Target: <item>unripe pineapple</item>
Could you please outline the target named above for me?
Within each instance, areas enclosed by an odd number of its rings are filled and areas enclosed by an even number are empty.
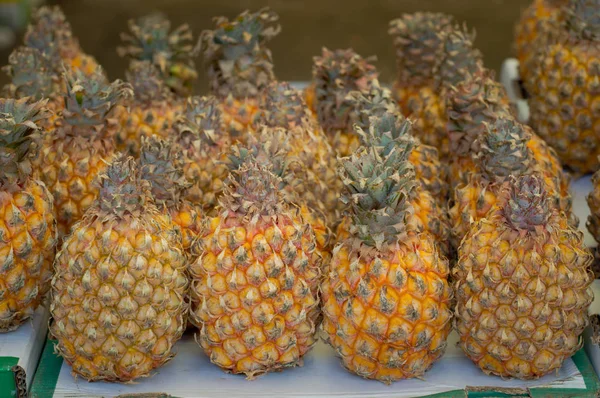
[[[451,328],[451,313],[449,306],[452,294],[447,279],[449,268],[447,260],[439,252],[436,240],[430,233],[422,230],[411,198],[418,187],[413,168],[405,158],[400,160],[397,151],[391,151],[386,157],[373,147],[359,149],[352,157],[343,159],[342,175],[348,193],[345,201],[350,204],[352,217],[350,235],[336,246],[326,279],[322,286],[325,341],[333,346],[346,369],[360,376],[388,383],[404,378],[421,377],[445,351],[447,337]]]
[[[191,267],[192,283],[192,305],[191,320],[200,329],[197,340],[212,362],[228,372],[244,374],[250,379],[262,374],[302,364],[302,358],[316,342],[316,331],[320,318],[318,288],[321,278],[321,258],[317,253],[314,233],[310,226],[292,206],[283,199],[280,189],[280,180],[269,169],[250,161],[228,176],[217,216],[207,221],[208,229],[201,241],[204,250],[201,256]]]
[[[106,167],[106,160],[110,160],[114,152],[114,139],[118,126],[118,120],[112,119],[114,108],[132,96],[132,91],[129,85],[117,80],[110,84],[106,81],[102,70],[98,69],[93,74],[86,76],[80,71],[67,72],[65,76],[66,81],[65,108],[55,123],[55,130],[48,134],[42,148],[39,160],[39,175],[54,197],[55,211],[61,237],[69,232],[71,226],[80,219],[87,208],[91,205],[98,193],[95,179]]]
[[[72,234],[66,238],[55,262],[55,275],[52,282],[51,324],[50,331],[58,341],[56,347],[58,352],[72,368],[73,373],[91,381],[102,380],[124,382],[147,376],[174,356],[174,345],[183,333],[188,307],[184,298],[187,292],[186,262],[181,245],[181,236],[177,228],[152,204],[148,182],[141,179],[132,158],[118,158],[106,168],[100,178],[100,194],[79,222],[74,226]]]
[[[150,62],[158,71],[165,85],[177,96],[186,97],[193,93],[193,85],[198,76],[195,65],[194,59],[197,55],[193,42],[193,35],[188,25],[184,24],[171,31],[171,23],[163,14],[155,13],[128,22],[130,33],[121,33],[121,39],[125,44],[116,49],[120,56],[125,56],[133,60]]]
[[[231,140],[229,134],[223,127],[223,116],[217,99],[213,96],[205,97],[195,97],[188,98],[185,113],[178,120],[175,126],[176,141],[183,153],[185,163],[184,168],[185,178],[193,185],[186,191],[185,198],[195,204],[199,204],[209,214],[217,204],[217,200],[223,188],[223,183],[228,173],[228,169],[225,163],[230,146]]]
[[[215,18],[216,29],[202,32],[200,40],[209,81],[209,89],[220,101],[227,124],[232,131],[238,133],[244,133],[247,127],[251,124],[258,109],[259,94],[270,82],[275,81],[271,52],[265,45],[280,32],[281,28],[278,22],[279,16],[268,8],[264,8],[254,13],[245,11],[232,20],[222,17]]]
[[[444,105],[444,99],[439,89],[436,75],[445,56],[444,51],[444,34],[452,30],[454,21],[452,16],[441,13],[418,12],[413,14],[405,14],[400,18],[390,21],[388,33],[392,36],[396,54],[398,74],[394,84],[394,95],[404,115],[415,120],[414,130],[416,135],[423,143],[436,147],[444,158],[449,155],[449,145],[445,128]]]
[[[371,64],[373,57],[363,58],[351,49],[331,51],[323,47],[321,56],[314,57],[313,78],[315,85],[315,105],[319,123],[322,128],[328,136],[332,147],[341,156],[347,156],[359,147],[360,141],[352,126],[356,120],[356,113],[354,103],[349,95],[351,92],[368,90],[372,82],[377,79],[377,72],[375,66]]]
[[[195,254],[195,244],[200,234],[202,222],[202,210],[198,204],[194,204],[185,199],[185,194],[190,185],[184,177],[184,158],[178,146],[174,144],[171,140],[167,141],[156,137],[143,138],[138,164],[139,164],[141,178],[150,182],[152,199],[160,211],[166,213],[170,216],[173,223],[181,229],[183,249],[189,257]]]
[[[564,22],[554,28],[548,41],[548,45],[540,46],[532,62],[531,77],[523,82],[529,95],[530,123],[534,130],[554,148],[565,165],[580,173],[595,172],[600,164],[598,157],[600,153],[600,117],[598,113],[600,98],[599,78],[600,74],[600,0],[570,0],[568,9],[564,9]]]
[[[0,223],[0,257],[2,261],[0,269],[0,333],[14,330],[34,314],[50,287],[57,235],[56,222],[54,217],[52,197],[43,183],[32,177],[31,159],[36,155],[40,129],[39,124],[48,115],[44,107],[46,101],[30,102],[25,98],[20,100],[8,99],[0,99],[0,209],[2,216]]]
[[[460,335],[460,344],[466,354],[487,374],[524,379],[538,378],[560,368],[564,360],[573,355],[582,345],[581,334],[588,323],[587,310],[594,297],[590,287],[593,278],[590,267],[593,257],[584,244],[582,233],[569,226],[567,218],[554,207],[542,177],[528,176],[511,177],[503,188],[499,205],[484,218],[471,227],[459,250],[459,261],[453,272],[457,302],[455,327]]]
[[[32,17],[32,23],[28,27],[23,40],[25,46],[36,49],[46,56],[49,60],[53,69],[56,74],[61,74],[63,70],[63,64],[69,69],[79,70],[86,75],[91,75],[97,73],[99,65],[95,59],[83,52],[77,40],[73,35],[70,25],[60,7],[55,6],[53,7],[41,7],[35,11]]]
[[[162,79],[160,71],[149,61],[132,61],[127,72],[127,81],[131,84],[134,91],[134,98],[127,108],[123,107],[118,108],[116,118],[119,119],[120,127],[115,137],[118,150],[139,156],[141,138],[155,136],[167,138],[172,134],[172,128],[175,121],[184,108],[183,100],[175,97]]]

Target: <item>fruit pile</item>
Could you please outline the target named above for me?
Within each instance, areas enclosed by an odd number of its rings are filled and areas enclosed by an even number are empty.
[[[380,83],[374,60],[348,49],[324,50],[314,60],[313,81],[303,92],[276,78],[268,43],[280,32],[277,15],[268,9],[240,14],[236,19],[216,18],[214,29],[203,32],[197,42],[187,25],[175,28],[159,13],[132,21],[118,53],[131,59],[126,79],[110,81],[96,61],[82,50],[59,8],[41,8],[5,68],[11,80],[0,100],[0,253],[0,331],[9,332],[25,322],[50,290],[51,332],[58,352],[78,375],[88,380],[129,381],[148,375],[175,355],[175,343],[189,327],[209,359],[225,371],[253,377],[299,365],[322,333],[349,372],[386,383],[421,376],[444,354],[449,333],[456,329],[464,353],[487,374],[531,380],[554,371],[582,346],[580,335],[588,323],[593,254],[584,245],[569,190],[570,177],[560,162],[580,173],[597,170],[600,147],[600,0],[535,1],[519,25],[517,43],[532,110],[531,126],[519,123],[506,93],[473,45],[474,34],[447,14],[415,13],[391,21],[389,31],[398,56],[398,75],[390,90]],[[589,230],[600,240],[600,173],[590,198]],[[202,53],[210,90],[203,96],[192,95],[197,72],[194,59]]]

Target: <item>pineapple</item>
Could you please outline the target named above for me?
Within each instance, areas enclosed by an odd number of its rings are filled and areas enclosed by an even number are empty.
[[[156,136],[168,139],[172,132],[172,128],[178,116],[184,109],[184,102],[173,95],[162,79],[160,72],[150,61],[132,61],[127,72],[127,80],[132,85],[134,92],[134,99],[128,108],[119,107],[115,118],[119,120],[121,126],[116,135],[116,145],[118,150],[127,152],[135,156],[139,155],[142,136]]]
[[[529,122],[533,129],[555,149],[564,165],[579,173],[595,172],[599,167],[600,143],[600,117],[598,113],[598,103],[600,99],[600,90],[598,81],[600,73],[600,0],[569,0],[569,8],[565,10],[564,22],[553,30],[546,46],[539,46],[539,50],[533,58],[530,78],[523,81],[529,94],[530,118]]]
[[[139,161],[138,160],[141,178],[150,182],[151,186],[151,194],[159,211],[166,213],[170,216],[173,223],[181,229],[183,250],[193,259],[195,252],[195,244],[200,235],[202,223],[202,212],[201,208],[185,199],[185,194],[190,185],[186,180],[184,174],[184,163],[183,156],[176,145],[171,141],[167,141],[153,136],[148,138],[143,138]]]
[[[56,222],[54,217],[52,197],[43,183],[32,177],[31,159],[36,155],[36,146],[41,128],[39,123],[48,115],[44,107],[46,101],[32,102],[25,99],[0,99],[0,206],[3,216],[0,225],[0,250],[2,261],[0,276],[0,332],[8,332],[16,329],[30,317],[41,303],[50,286],[57,235]]]
[[[66,238],[55,262],[55,275],[52,281],[51,323],[50,331],[57,340],[56,350],[72,368],[73,374],[90,381],[104,380],[124,382],[147,376],[174,356],[174,345],[185,329],[185,319],[188,309],[185,299],[188,285],[185,256],[181,244],[181,236],[170,220],[161,213],[150,199],[149,183],[141,179],[133,159],[120,157],[106,167],[100,177],[100,193],[83,217],[73,228],[72,234]]]
[[[147,61],[156,67],[165,85],[178,97],[187,97],[193,93],[193,85],[198,76],[195,65],[194,59],[197,55],[193,42],[193,35],[188,25],[184,24],[171,31],[171,22],[162,14],[156,13],[144,16],[136,20],[129,20],[129,33],[122,33],[121,38],[125,45],[116,48],[120,57],[127,57],[135,61]]]
[[[230,136],[223,126],[223,116],[217,99],[212,96],[207,97],[189,97],[185,112],[175,123],[175,139],[183,154],[185,179],[193,185],[186,191],[185,198],[192,203],[200,205],[206,213],[210,214],[217,204],[217,200],[223,188],[223,183],[228,173],[228,168],[226,164],[227,156],[231,143]]]
[[[275,81],[271,53],[265,44],[280,32],[280,26],[277,22],[279,18],[277,14],[265,8],[253,13],[245,11],[231,21],[224,17],[215,18],[216,29],[204,31],[201,35],[201,47],[204,52],[204,60],[209,80],[209,90],[220,100],[224,116],[229,129],[235,134],[243,134],[252,122],[258,109],[258,105],[260,93],[270,82]]]
[[[593,175],[591,179],[592,187],[592,191],[588,195],[586,199],[589,206],[590,212],[586,223],[586,227],[597,242],[600,242],[600,171],[596,171]],[[600,249],[597,253],[600,257]]]
[[[450,154],[449,143],[445,128],[444,99],[443,94],[439,89],[436,75],[440,65],[444,58],[444,34],[452,30],[454,21],[452,16],[441,13],[418,12],[413,14],[405,14],[400,18],[391,21],[388,32],[393,38],[397,59],[398,75],[394,84],[394,95],[404,115],[415,120],[414,133],[423,143],[438,148],[442,157],[447,158]]]
[[[387,383],[404,378],[421,377],[444,353],[451,327],[451,312],[449,306],[452,293],[447,281],[449,266],[444,256],[439,252],[436,240],[429,232],[422,230],[411,198],[418,187],[413,168],[406,160],[406,152],[392,151],[385,157],[374,147],[367,149],[361,148],[349,158],[342,159],[343,168],[341,173],[348,193],[345,199],[351,206],[352,219],[349,235],[335,247],[327,276],[321,287],[323,306],[325,341],[333,347],[346,369],[362,377],[377,380]]]
[[[46,135],[37,166],[40,177],[53,195],[59,232],[61,237],[68,233],[72,225],[82,217],[84,212],[92,203],[99,192],[94,180],[106,167],[106,160],[110,160],[114,152],[114,137],[118,128],[118,122],[113,119],[113,109],[132,96],[132,91],[129,85],[117,80],[110,84],[106,81],[102,69],[98,70],[88,76],[76,70],[66,74],[66,92],[64,96],[65,108],[55,122],[54,131]]]
[[[56,74],[61,74],[63,70],[63,64],[69,69],[79,70],[87,75],[91,75],[96,74],[99,66],[97,61],[92,57],[83,52],[76,38],[74,38],[70,25],[60,7],[55,6],[53,7],[41,7],[35,11],[32,17],[33,23],[28,27],[23,39],[25,46],[36,49],[46,56],[50,61],[51,66]]]
[[[216,217],[207,221],[207,231],[201,239],[203,253],[191,267],[192,283],[192,303],[191,320],[199,329],[197,340],[212,362],[228,372],[245,374],[249,380],[261,374],[303,364],[302,359],[316,341],[316,333],[320,318],[318,287],[321,280],[321,257],[317,254],[314,231],[296,210],[282,196],[280,178],[271,173],[268,167],[249,161],[229,175]]]
[[[594,298],[590,286],[593,279],[590,267],[593,257],[584,244],[582,233],[569,226],[567,218],[554,207],[543,177],[527,175],[509,179],[502,189],[499,204],[486,216],[471,227],[459,250],[459,261],[453,272],[457,302],[455,325],[460,337],[460,345],[468,357],[487,374],[524,379],[538,378],[560,368],[563,362],[583,346],[581,334],[588,323],[588,308]]]
[[[315,95],[318,120],[322,128],[329,137],[332,147],[342,156],[347,156],[359,147],[360,141],[353,128],[356,117],[356,113],[354,109],[354,103],[349,96],[351,92],[368,90],[373,81],[377,79],[378,72],[372,62],[375,57],[363,58],[351,49],[331,51],[323,47],[322,56],[314,58],[313,77],[315,84]]]

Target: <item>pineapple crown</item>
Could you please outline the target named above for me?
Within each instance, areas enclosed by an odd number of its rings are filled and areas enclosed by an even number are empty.
[[[9,59],[9,64],[3,68],[3,69],[11,79],[11,83],[4,88],[11,96],[16,98],[31,97],[37,99],[47,98],[58,93],[60,89],[58,77],[52,69],[48,59],[36,49],[27,47],[19,47],[10,54]]]
[[[258,113],[255,121],[255,125],[265,125],[271,127],[283,127],[289,129],[304,125],[310,120],[309,112],[305,102],[298,90],[294,89],[286,82],[281,82],[273,81],[266,87],[261,96],[259,107],[262,111]]]
[[[423,84],[433,79],[437,72],[440,63],[444,56],[444,39],[443,34],[451,30],[453,26],[454,20],[452,16],[442,13],[418,12],[411,14],[405,14],[400,18],[390,21],[388,33],[393,37],[393,42],[395,47],[398,70],[398,80],[401,84],[406,83],[413,85]]]
[[[236,144],[232,145],[230,153],[228,155],[228,165],[230,170],[235,170],[241,168],[244,163],[254,162],[264,166],[270,168],[271,172],[280,178],[285,179],[286,175],[288,164],[286,159],[288,155],[288,140],[284,129],[263,126],[258,130],[258,134],[254,134],[248,137],[247,143],[244,146]]]
[[[116,49],[120,56],[126,56],[136,60],[151,62],[160,72],[165,83],[176,95],[189,96],[193,90],[193,83],[198,77],[193,59],[198,55],[193,43],[193,35],[188,25],[184,24],[171,31],[171,22],[162,13],[154,13],[129,22],[130,33],[121,33],[121,39],[125,44]]]
[[[375,57],[363,58],[351,49],[338,49],[333,52],[323,47],[322,55],[314,58],[313,77],[316,83],[316,92],[317,112],[319,121],[324,130],[331,133],[344,129],[351,132],[354,110],[354,102],[349,94],[355,91],[366,91],[377,77],[378,73],[375,66],[369,62],[375,61]]]
[[[487,132],[478,138],[478,146],[479,150],[475,157],[477,163],[482,173],[489,181],[504,182],[510,175],[517,176],[527,174],[531,171],[532,165],[532,154],[527,145],[529,139],[529,135],[523,126],[511,119],[505,118],[499,118],[490,124],[486,124]]]
[[[390,90],[380,86],[379,82],[376,78],[372,83],[368,90],[351,92],[350,96],[354,102],[355,110],[353,113],[355,121],[355,126],[359,127],[363,130],[368,130],[371,123],[371,118],[375,116],[382,116],[388,114],[401,115],[400,110],[396,102],[394,101]]]
[[[41,129],[37,123],[48,117],[48,112],[44,107],[47,100],[32,102],[27,98],[21,99],[0,99],[0,185],[5,189],[12,187],[18,189],[32,173],[31,161],[36,155],[39,133]]]
[[[136,164],[133,158],[120,155],[113,160],[107,167],[104,173],[99,176],[99,182],[100,186],[98,198],[95,205],[97,210],[89,214],[101,214],[104,216],[111,216],[119,219],[123,219],[130,216],[137,217],[142,211],[146,211],[149,204],[150,192],[149,182],[141,178]]]
[[[444,44],[444,56],[439,68],[438,79],[438,85],[445,87],[455,86],[462,81],[467,79],[483,68],[482,54],[478,49],[474,48],[475,32],[469,32],[465,26],[462,27],[456,26],[448,32],[438,32]]]
[[[552,208],[550,205],[550,199],[541,176],[533,175],[525,175],[520,177],[510,176],[509,181],[503,189],[502,197],[504,198],[504,203],[500,209],[501,213],[511,227],[517,230],[535,231],[547,225],[552,214]]]
[[[224,98],[230,95],[237,99],[254,98],[271,82],[275,80],[271,53],[265,44],[280,33],[281,27],[277,22],[279,18],[277,14],[266,7],[254,13],[245,11],[231,21],[224,17],[215,18],[216,29],[202,32],[199,44],[204,53],[204,59],[207,69],[210,90],[219,97]]]
[[[404,156],[408,156],[412,151],[416,144],[415,138],[411,135],[412,123],[399,114],[387,112],[380,115],[371,116],[369,119],[370,122],[368,128],[364,130],[359,126],[355,126],[357,133],[361,136],[362,144],[366,147],[372,147],[379,151],[382,156],[387,157],[395,150]]]
[[[151,184],[151,193],[156,204],[162,207],[170,208],[179,204],[185,192],[190,185],[186,180],[184,174],[184,161],[181,152],[173,142],[164,140],[154,136],[142,137],[142,143],[139,160],[140,176]]]
[[[132,61],[126,74],[127,81],[131,84],[136,101],[142,103],[151,103],[155,101],[166,101],[170,99],[171,93],[168,87],[162,79],[161,72],[149,61]]]
[[[119,80],[108,83],[104,74],[101,68],[97,68],[91,75],[86,75],[82,72],[78,70],[65,71],[66,90],[65,97],[65,108],[63,112],[63,118],[69,125],[83,126],[103,125],[116,105],[121,105],[133,96],[133,91],[130,85]]]
[[[218,99],[213,96],[196,96],[188,98],[185,114],[180,117],[177,122],[177,127],[181,141],[191,139],[192,143],[197,141],[208,145],[217,145],[219,139],[225,135],[222,124],[222,113],[220,108]]]
[[[569,0],[568,4],[565,8],[566,20],[567,29],[579,39],[592,41],[596,41],[600,40],[600,0]]]
[[[510,118],[511,112],[508,97],[503,86],[494,80],[494,72],[484,68],[474,73],[470,78],[461,82],[455,87],[450,87],[447,98],[447,109],[448,121],[447,128],[450,138],[451,152],[457,156],[466,156],[477,149],[473,145],[479,136],[485,133],[486,129],[484,122],[489,123],[500,117]]]

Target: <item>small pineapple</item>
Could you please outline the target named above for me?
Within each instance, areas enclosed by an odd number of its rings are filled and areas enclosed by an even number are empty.
[[[44,108],[45,101],[31,102],[25,99],[0,99],[0,209],[3,215],[0,224],[0,252],[2,260],[0,275],[0,332],[8,332],[16,329],[30,317],[41,303],[50,286],[57,234],[52,197],[43,183],[32,177],[31,159],[36,155],[36,145],[39,140],[40,124],[47,114]]]
[[[166,85],[159,70],[149,61],[132,61],[127,72],[127,81],[131,84],[134,91],[134,97],[132,103],[127,107],[118,107],[116,117],[120,123],[120,127],[116,135],[116,145],[118,150],[137,156],[140,150],[141,138],[155,136],[167,138],[171,135],[173,126],[178,116],[184,109],[184,102],[175,96]]]
[[[221,102],[226,123],[234,133],[243,134],[252,122],[257,111],[260,93],[269,83],[275,80],[271,52],[265,45],[280,32],[280,26],[277,22],[279,18],[277,14],[266,8],[253,13],[245,11],[231,21],[224,17],[215,18],[216,29],[204,31],[201,35],[200,43],[204,53],[204,60],[209,80],[209,89]]]
[[[389,383],[404,378],[421,377],[444,353],[451,327],[452,314],[449,307],[452,293],[447,281],[449,270],[448,262],[439,252],[436,240],[430,233],[421,230],[411,198],[418,187],[413,168],[406,160],[397,163],[396,150],[385,158],[374,148],[361,148],[349,158],[342,159],[343,168],[341,172],[347,191],[346,202],[350,204],[352,217],[349,236],[336,246],[326,279],[321,287],[323,306],[325,341],[335,349],[345,368],[362,377]]]
[[[204,252],[191,267],[192,283],[192,302],[191,321],[200,329],[197,340],[212,362],[228,372],[245,375],[250,379],[265,373],[301,365],[303,357],[317,341],[316,333],[320,318],[318,287],[321,280],[321,258],[317,253],[314,232],[294,207],[283,198],[280,190],[281,180],[267,168],[250,160],[228,176],[216,217],[209,219],[207,231],[201,241]]]
[[[593,279],[590,267],[593,257],[583,242],[583,234],[570,226],[566,217],[554,207],[542,177],[528,176],[511,177],[503,187],[499,204],[487,215],[471,227],[459,250],[459,261],[453,272],[457,302],[455,325],[460,337],[460,344],[467,356],[487,374],[524,379],[538,378],[560,368],[564,360],[572,356],[582,345],[581,334],[588,323],[588,308],[594,298],[590,286]]]
[[[135,61],[147,61],[156,67],[165,85],[178,97],[187,97],[193,93],[193,85],[198,76],[195,65],[194,59],[197,55],[193,42],[193,35],[188,25],[184,24],[171,31],[171,23],[163,14],[154,13],[129,22],[129,33],[122,33],[121,38],[125,45],[117,48],[118,55],[125,56]]]
[[[363,58],[351,49],[340,49],[333,52],[323,47],[321,56],[314,58],[313,73],[313,79],[315,83],[315,105],[319,123],[329,138],[332,147],[342,156],[347,156],[359,147],[360,141],[358,136],[353,129],[353,125],[356,120],[356,113],[354,107],[354,103],[349,96],[351,92],[368,90],[372,82],[377,79],[378,72],[372,62],[375,57]]]
[[[523,81],[528,92],[531,116],[529,122],[533,129],[553,147],[564,164],[578,173],[594,172],[599,168],[600,142],[600,117],[598,113],[598,103],[600,99],[600,86],[598,82],[600,74],[600,0],[570,0],[564,11],[563,22],[553,29],[547,45],[539,47],[532,60],[531,77]]]
[[[394,84],[394,95],[404,115],[415,120],[414,130],[417,137],[424,143],[438,148],[442,157],[447,158],[450,153],[448,140],[445,128],[444,105],[444,99],[439,89],[436,75],[445,56],[444,49],[444,34],[453,29],[454,20],[452,16],[441,13],[419,12],[412,14],[405,14],[400,18],[390,21],[388,33],[392,36],[396,51],[398,74]]]
[[[72,234],[66,238],[55,262],[55,275],[52,281],[51,323],[50,331],[57,340],[56,350],[72,368],[73,373],[89,381],[103,380],[124,382],[147,376],[174,356],[174,345],[185,329],[185,319],[188,309],[185,299],[188,285],[185,256],[181,246],[181,236],[173,224],[152,204],[148,181],[141,179],[132,158],[118,158],[103,170],[100,180],[100,193],[83,217],[73,228]]]
[[[92,204],[99,190],[95,184],[96,177],[106,168],[106,161],[110,159],[114,153],[114,138],[118,129],[118,121],[113,118],[115,106],[122,104],[132,96],[132,91],[129,85],[117,80],[110,84],[106,81],[102,69],[98,70],[88,76],[77,70],[66,73],[66,92],[64,96],[65,108],[55,122],[54,131],[46,135],[37,166],[40,177],[53,195],[57,221],[61,237],[68,233],[72,225],[82,217],[86,209]]]

